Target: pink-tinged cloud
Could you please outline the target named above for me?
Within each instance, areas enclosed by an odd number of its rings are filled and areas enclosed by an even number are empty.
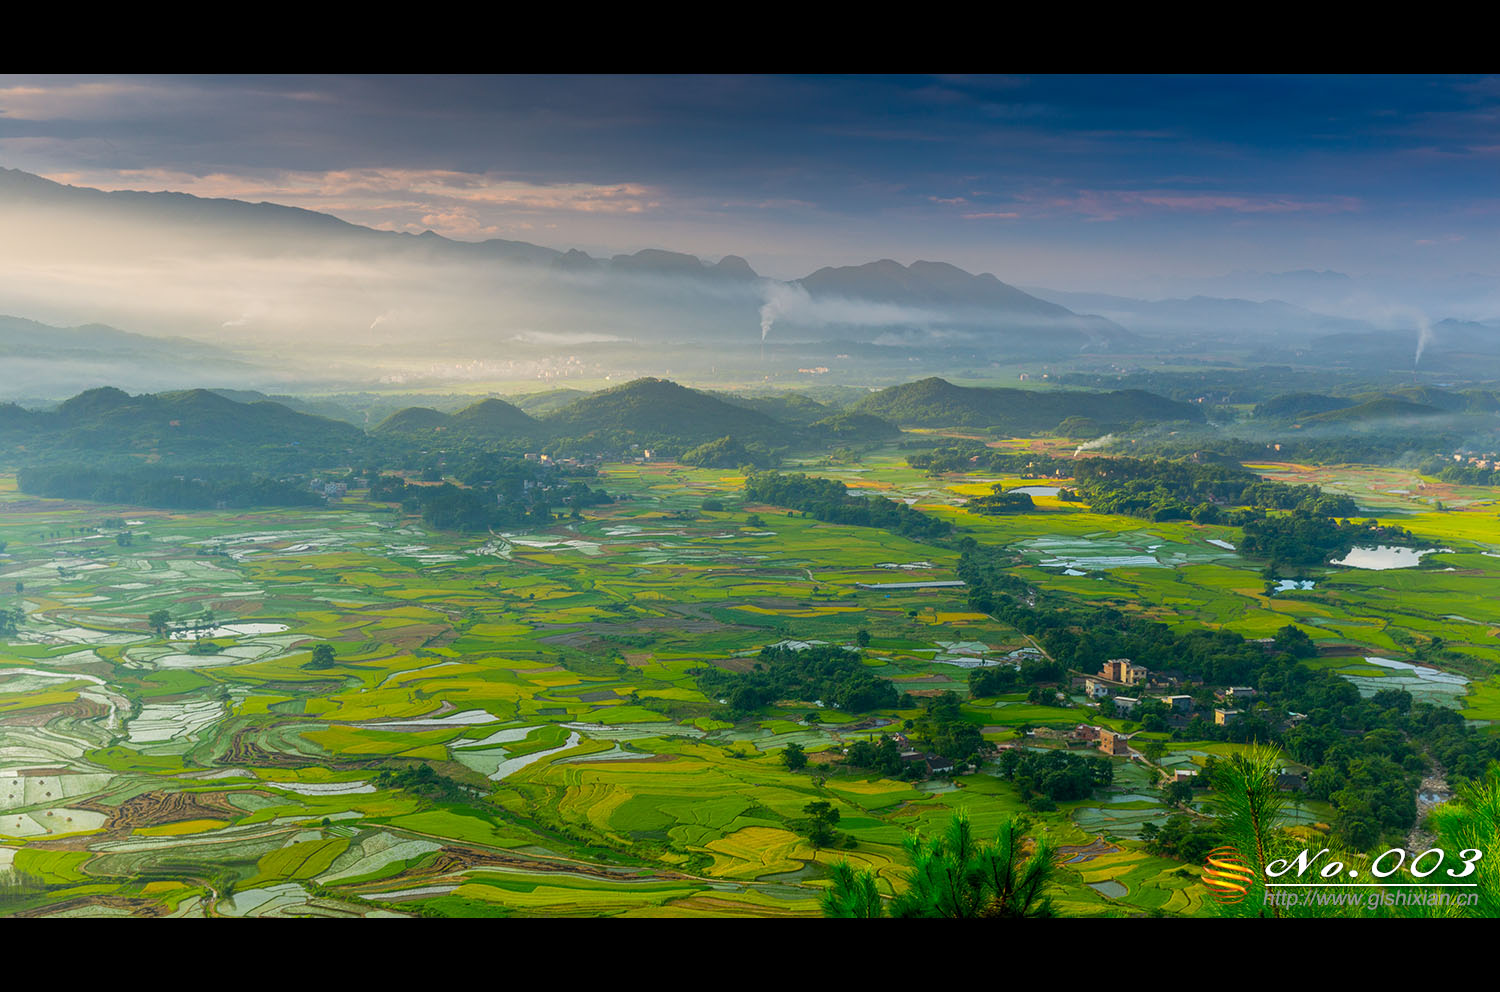
[[[20,85],[0,88],[0,119],[39,121],[63,119],[80,120],[96,120],[107,119],[121,112],[122,107],[136,108],[148,105],[151,100],[169,100],[175,103],[183,100],[180,91],[139,81],[121,80],[115,81],[80,82],[61,85]]]
[[[499,233],[499,228],[493,225],[485,225],[470,212],[458,210],[422,215],[421,222],[424,226],[440,234],[455,237],[493,236]]]
[[[456,238],[484,238],[527,229],[561,216],[626,216],[647,214],[663,205],[661,192],[638,183],[532,183],[485,173],[387,168],[249,173],[218,172],[200,175],[174,170],[156,169],[68,171],[47,176],[55,181],[110,190],[175,191],[203,197],[273,202],[325,212],[382,229],[417,232],[428,229]]]
[[[492,175],[440,170],[421,170],[375,168],[318,172],[280,171],[266,175],[219,173],[198,175],[163,169],[120,170],[104,173],[71,173],[48,176],[62,182],[83,182],[98,189],[171,190],[199,196],[244,199],[263,198],[325,210],[334,196],[351,202],[358,196],[377,196],[389,207],[391,199],[417,207],[431,204],[434,199],[533,210],[565,210],[586,212],[639,213],[660,205],[654,192],[641,184],[540,184],[504,179]],[[372,209],[374,203],[363,203],[360,209]]]
[[[1016,219],[1020,217],[1019,212],[977,212],[975,213],[965,213],[961,215],[964,220],[1010,219]]]

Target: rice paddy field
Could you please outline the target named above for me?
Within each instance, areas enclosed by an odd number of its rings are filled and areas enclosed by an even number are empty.
[[[356,494],[325,509],[177,512],[30,498],[0,479],[0,606],[25,615],[15,634],[0,639],[0,871],[16,878],[0,909],[11,915],[262,916],[814,916],[828,865],[845,858],[898,886],[907,834],[937,830],[959,809],[985,834],[1024,808],[1014,786],[983,770],[948,783],[914,784],[834,769],[834,753],[851,741],[894,730],[917,709],[862,720],[829,707],[783,706],[738,727],[720,721],[692,675],[701,666],[747,667],[763,646],[785,642],[848,644],[867,629],[866,665],[914,696],[965,688],[968,670],[1036,650],[1021,634],[967,608],[962,588],[862,589],[893,582],[954,580],[957,553],[869,528],[840,526],[741,501],[739,476],[670,464],[608,465],[599,484],[624,500],[521,534],[441,534]],[[1235,529],[1100,515],[1038,490],[1034,514],[981,518],[961,506],[993,485],[1036,486],[1035,480],[923,476],[888,450],[857,464],[810,464],[803,470],[915,505],[1016,554],[1016,572],[1041,589],[1153,615],[1170,624],[1224,627],[1257,638],[1295,622],[1329,651],[1311,663],[1334,667],[1367,692],[1395,684],[1482,721],[1500,720],[1500,507],[1486,490],[1434,495],[1383,471],[1261,466],[1269,476],[1351,492],[1369,511],[1433,542],[1418,567],[1382,570],[1327,567],[1280,591],[1234,551]],[[1144,853],[1138,833],[1170,812],[1144,768],[1121,757],[1110,789],[1034,819],[1065,852],[1058,908],[1068,915],[1209,914],[1194,869]],[[1022,696],[969,700],[965,711],[995,742],[1054,748],[1085,711],[1029,705]],[[852,846],[814,850],[798,827],[806,803],[832,802]],[[1435,636],[1474,661],[1460,672],[1415,663],[1412,645]],[[1191,767],[1232,745],[1172,742],[1162,764]],[[390,774],[419,767],[435,770],[447,790],[434,796]],[[787,771],[780,752],[794,742],[810,754],[806,771]],[[130,542],[96,529],[105,518],[123,518]],[[333,645],[333,667],[309,667],[314,646]],[[180,633],[162,637],[147,618],[161,609]],[[708,497],[724,500],[729,512],[702,511]]]

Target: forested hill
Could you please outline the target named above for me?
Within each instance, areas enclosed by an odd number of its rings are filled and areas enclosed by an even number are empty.
[[[363,432],[348,423],[298,412],[270,401],[239,403],[213,392],[200,389],[133,396],[108,386],[81,392],[52,411],[27,411],[11,406],[0,419],[0,441],[23,446],[31,458],[82,451],[127,454],[179,454],[202,458],[249,447],[297,447],[330,453],[355,449],[364,441]]]
[[[735,446],[751,446],[760,454],[749,461],[764,461],[769,452],[794,445],[886,440],[899,434],[893,426],[869,415],[850,415],[811,401],[766,401],[769,408],[783,407],[788,420],[665,380],[645,378],[596,393],[582,395],[539,420],[500,398],[482,399],[451,414],[427,407],[407,407],[389,415],[367,434],[350,423],[298,411],[248,392],[232,398],[212,389],[133,395],[109,386],[88,390],[47,411],[0,403],[0,448],[24,463],[76,461],[98,455],[130,455],[275,468],[310,467],[313,462],[347,465],[381,452],[406,457],[425,450],[433,461],[461,450],[491,447],[583,454],[628,452],[633,446],[673,458],[697,446],[730,439]]]
[[[584,397],[543,419],[542,424],[553,437],[565,438],[631,439],[637,443],[700,443],[728,436],[744,440],[784,442],[791,433],[788,426],[759,411],[735,406],[709,394],[664,379],[644,378]]]
[[[541,417],[559,410],[576,401],[589,395],[589,391],[570,388],[560,388],[534,393],[509,395],[507,401],[531,417]]]
[[[936,377],[887,388],[857,403],[855,411],[875,415],[902,425],[929,427],[977,427],[992,428],[1020,435],[1054,431],[1067,420],[1074,436],[1083,436],[1090,430],[1102,432],[1122,429],[1134,424],[1178,421],[1201,422],[1205,417],[1196,405],[1173,401],[1145,391],[1127,390],[1101,393],[1077,391],[1037,391],[1003,388],[962,387]]]
[[[426,407],[411,407],[398,411],[380,423],[372,432],[378,436],[436,439],[441,432],[450,437],[476,440],[507,441],[534,439],[540,435],[541,429],[536,420],[518,408],[502,400],[489,398],[470,405],[450,415]]]
[[[1450,391],[1428,386],[1415,386],[1387,391],[1367,392],[1349,396],[1335,396],[1305,392],[1290,393],[1274,396],[1256,405],[1252,414],[1257,421],[1355,424],[1367,422],[1448,416],[1489,418],[1500,409],[1500,392],[1477,389]]]
[[[885,389],[844,410],[789,392],[770,396],[724,397],[659,378],[643,378],[579,397],[537,418],[499,398],[482,399],[452,413],[417,405],[395,411],[367,433],[351,423],[300,411],[250,392],[235,394],[203,389],[133,395],[109,386],[88,390],[47,411],[0,404],[0,448],[25,463],[85,458],[90,454],[129,455],[274,468],[353,463],[382,452],[403,458],[422,452],[434,466],[458,450],[486,447],[560,454],[613,456],[649,448],[660,457],[678,457],[709,444],[724,450],[701,464],[772,465],[788,450],[889,441],[900,436],[896,424],[983,427],[1020,435],[1052,432],[1083,438],[1141,423],[1202,421],[1200,409],[1145,392],[1031,391],[962,387],[934,378]]]
[[[730,392],[714,392],[713,396],[733,406],[756,411],[784,423],[803,425],[809,425],[837,414],[839,410],[826,404],[794,392],[785,392],[772,395],[741,395]]]
[[[936,304],[980,306],[1054,320],[1078,319],[1078,315],[1063,306],[1040,299],[1001,281],[992,274],[972,274],[948,263],[917,261],[905,266],[888,258],[859,265],[822,268],[801,279],[800,283],[810,294],[875,300],[905,304]]]
[[[437,410],[425,407],[407,407],[393,413],[374,427],[372,433],[378,436],[407,436],[418,435],[445,429],[451,420],[451,416]]]

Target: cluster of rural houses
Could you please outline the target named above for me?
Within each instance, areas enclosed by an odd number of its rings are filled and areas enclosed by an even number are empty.
[[[1116,713],[1123,717],[1131,716],[1145,698],[1156,698],[1165,705],[1169,713],[1169,722],[1184,725],[1196,714],[1197,705],[1192,695],[1172,691],[1180,688],[1203,685],[1201,680],[1187,679],[1177,673],[1159,673],[1155,676],[1144,666],[1133,663],[1130,659],[1112,659],[1105,662],[1099,673],[1081,679],[1085,694],[1094,702],[1111,701]],[[1234,722],[1254,699],[1257,691],[1251,687],[1237,686],[1215,691],[1216,701],[1223,704],[1212,708],[1213,723],[1220,726],[1228,726]]]
[[[893,733],[890,737],[900,749],[902,762],[908,768],[915,766],[924,777],[929,779],[941,775],[952,775],[955,770],[955,762],[951,759],[932,753],[919,750],[904,733]]]

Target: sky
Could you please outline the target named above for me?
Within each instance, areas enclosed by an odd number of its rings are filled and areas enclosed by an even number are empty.
[[[791,279],[826,264],[854,264],[877,258],[945,260],[1022,285],[1140,295],[1186,294],[1227,273],[1331,269],[1365,278],[1441,283],[1456,277],[1492,280],[1500,263],[1500,79],[1478,77],[934,77],[312,77],[0,76],[0,165],[87,187],[176,191],[303,206],[376,228],[436,232],[464,240],[508,238],[605,255],[656,246],[716,258],[742,254],[763,274]]]

